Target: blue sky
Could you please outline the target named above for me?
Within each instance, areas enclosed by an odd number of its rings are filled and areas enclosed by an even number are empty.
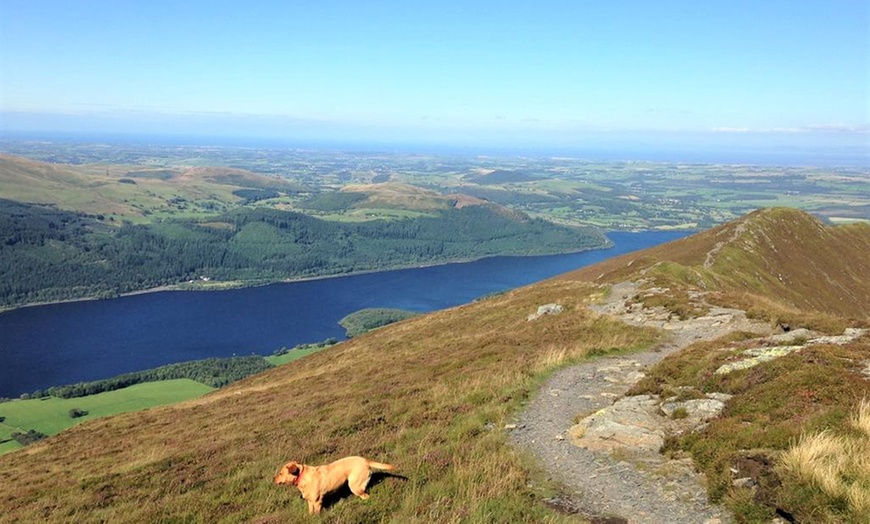
[[[870,8],[867,0],[637,1],[352,1],[315,0],[240,2],[0,0],[0,128],[21,130],[102,131],[389,140],[563,143],[597,140],[749,141],[790,144],[824,144],[867,148],[870,128]]]

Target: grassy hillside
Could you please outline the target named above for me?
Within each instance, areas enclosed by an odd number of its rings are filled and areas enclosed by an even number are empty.
[[[665,451],[678,456],[688,454],[708,477],[710,498],[728,504],[743,522],[768,522],[777,511],[799,522],[866,522],[870,515],[870,472],[852,464],[850,457],[863,448],[862,409],[861,399],[870,398],[867,364],[870,360],[870,335],[845,343],[830,341],[812,345],[760,365],[726,374],[716,373],[721,366],[740,359],[743,352],[759,345],[751,335],[737,333],[717,341],[695,344],[661,362],[629,393],[694,398],[714,391],[733,395],[722,414],[700,432],[672,437]],[[610,282],[632,279],[643,283],[635,301],[649,307],[662,306],[683,318],[703,314],[711,304],[737,307],[786,330],[805,328],[829,335],[841,335],[846,328],[870,327],[870,226],[859,224],[829,227],[803,212],[781,208],[757,211],[733,223],[639,253],[626,255],[562,277],[566,281],[585,279]],[[752,478],[753,488],[734,487],[731,482],[739,477]],[[806,473],[811,468],[821,473],[825,481]],[[798,335],[796,345],[813,334]]]
[[[353,184],[345,186],[339,191],[318,193],[299,205],[304,209],[322,213],[323,218],[346,221],[360,221],[378,219],[393,219],[417,217],[436,217],[449,210],[472,206],[482,206],[498,214],[520,220],[527,218],[525,214],[474,196],[458,193],[445,194],[405,183],[389,182],[373,184]]]
[[[51,164],[8,155],[0,155],[0,198],[29,203],[50,204],[67,211],[104,216],[119,221],[147,222],[157,218],[203,216],[225,210],[244,201],[246,197],[233,193],[241,188],[256,189],[267,189],[284,193],[292,193],[305,189],[300,185],[277,177],[265,176],[238,169],[212,167],[204,168],[165,168],[145,169],[140,166],[108,165],[81,165]]]
[[[63,299],[104,296],[208,278],[214,281],[249,284],[470,259],[495,255],[551,254],[603,247],[607,242],[601,231],[556,225],[539,219],[507,217],[487,207],[478,206],[442,211],[437,216],[398,221],[375,221],[356,224],[332,222],[289,211],[241,208],[203,221],[179,220],[113,227],[94,217],[0,199],[0,306],[17,306],[25,303]]]
[[[790,311],[799,317],[811,313],[867,319],[870,305],[870,225],[859,223],[828,227],[807,213],[787,208],[770,208],[756,211],[740,219],[698,234],[638,253],[627,254],[567,275],[571,279],[579,278],[603,282],[616,282],[641,274],[649,284],[673,288],[673,295],[685,295],[687,288],[715,292],[711,299],[747,307],[768,307],[766,314],[787,322]]]
[[[327,221],[289,211],[241,208],[206,221],[178,220],[111,228],[99,219],[40,206],[27,205],[0,199],[0,306],[16,306],[31,302],[102,296],[188,282],[207,277],[214,281],[254,284],[300,278],[464,260],[496,255],[531,255],[561,253],[603,247],[607,241],[600,231],[555,225],[542,220],[506,216],[482,205],[442,211],[438,216],[396,221],[375,221],[356,224]]]
[[[392,182],[388,183],[357,185],[348,185],[343,188],[342,192],[365,195],[365,199],[353,204],[353,208],[374,209],[380,208],[413,210],[424,212],[448,209],[452,207],[450,200],[446,197],[434,191],[421,188],[409,184]]]
[[[471,521],[557,521],[563,518],[534,500],[528,470],[507,444],[501,428],[548,369],[587,354],[644,347],[658,337],[652,330],[632,330],[618,322],[593,316],[581,306],[597,288],[580,282],[542,285],[396,324],[338,345],[186,404],[90,422],[0,459],[0,478],[4,487],[0,505],[5,519],[60,521],[78,519],[140,522],[165,520],[286,522],[299,519],[307,510],[297,494],[270,484],[276,466],[292,458],[316,464],[350,454],[361,454],[398,465],[406,479],[386,478],[373,487],[370,501],[342,500],[323,514],[326,522],[365,522],[386,519],[394,522]],[[555,300],[563,304],[567,312],[531,323],[525,318],[541,304]]]
[[[867,321],[870,305],[858,292],[848,314],[865,320],[849,320],[839,313],[834,291],[808,306],[794,295],[780,296],[778,285],[758,276],[773,255],[782,253],[780,227],[804,227],[790,232],[837,243],[843,234],[858,246],[868,233],[863,229],[828,230],[799,213],[775,210],[752,214],[739,223],[472,304],[406,320],[337,345],[190,402],[86,423],[0,459],[0,515],[11,521],[105,521],[272,522],[305,521],[306,507],[296,492],[272,485],[271,478],[279,464],[291,459],[317,464],[355,453],[397,465],[405,478],[378,477],[367,501],[342,497],[318,518],[326,522],[560,522],[573,520],[541,502],[556,490],[535,474],[535,468],[509,446],[503,427],[552,369],[597,354],[648,347],[663,336],[652,328],[629,327],[613,317],[595,315],[584,307],[605,292],[608,281],[643,280],[649,288],[666,283],[676,292],[672,308],[691,302],[705,285],[709,300],[765,301],[765,310],[791,310],[811,320],[834,319],[848,325]],[[858,379],[861,358],[869,356],[866,337],[839,351],[826,345],[751,369],[728,384],[735,396],[726,408],[725,420],[689,443],[673,445],[678,451],[707,450],[694,458],[714,479],[727,460],[704,460],[727,455],[736,443],[744,448],[768,445],[764,433],[753,428],[819,429],[823,420],[838,432],[847,431],[849,416],[868,387]],[[741,335],[698,347],[656,370],[643,387],[660,388],[688,380],[694,388],[710,378],[705,370],[727,344],[739,344]],[[800,257],[804,264],[784,265],[775,280],[792,281],[807,263],[823,269],[829,252],[822,244],[790,243],[789,256]],[[836,288],[852,286],[849,271],[837,269],[816,279]],[[526,321],[541,304],[561,303],[564,313]],[[727,262],[731,247],[741,248],[748,265]],[[770,250],[749,243],[752,234],[769,240]],[[867,259],[862,255],[843,266],[860,270]],[[775,494],[780,502],[800,493],[797,488]],[[816,505],[833,504],[830,499],[803,497]],[[802,245],[815,245],[820,249],[801,251]],[[744,440],[724,439],[727,434],[739,435]],[[835,386],[847,377],[849,388]]]

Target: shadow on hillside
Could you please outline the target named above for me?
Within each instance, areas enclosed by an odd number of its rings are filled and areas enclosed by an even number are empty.
[[[354,496],[346,482],[341,488],[323,497],[323,509],[327,509],[333,505],[346,498],[353,498]],[[408,477],[394,473],[379,471],[372,471],[370,479],[366,490],[369,494],[372,488],[383,482],[387,477],[392,477],[404,480],[409,480]]]

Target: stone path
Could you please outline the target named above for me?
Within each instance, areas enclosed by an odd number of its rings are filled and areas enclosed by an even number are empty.
[[[582,514],[596,522],[641,524],[678,523],[715,524],[733,522],[725,510],[707,503],[702,477],[693,472],[690,459],[668,460],[657,452],[636,447],[615,446],[605,451],[596,451],[573,444],[569,431],[580,418],[612,405],[642,376],[644,370],[667,355],[695,341],[716,338],[735,329],[769,332],[767,327],[753,323],[739,310],[711,308],[708,315],[686,321],[674,321],[663,310],[645,309],[629,302],[639,289],[637,284],[628,282],[613,286],[607,301],[592,308],[600,313],[617,315],[629,324],[657,326],[672,334],[666,342],[650,351],[623,356],[601,358],[559,371],[546,382],[537,396],[517,418],[516,428],[511,430],[511,440],[517,448],[530,451],[540,462],[553,480],[564,486],[564,494],[550,502],[565,511]]]

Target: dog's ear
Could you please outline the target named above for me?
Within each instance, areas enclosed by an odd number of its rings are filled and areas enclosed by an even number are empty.
[[[288,471],[290,474],[294,475],[298,475],[300,471],[300,469],[296,463],[295,462],[287,465]]]

